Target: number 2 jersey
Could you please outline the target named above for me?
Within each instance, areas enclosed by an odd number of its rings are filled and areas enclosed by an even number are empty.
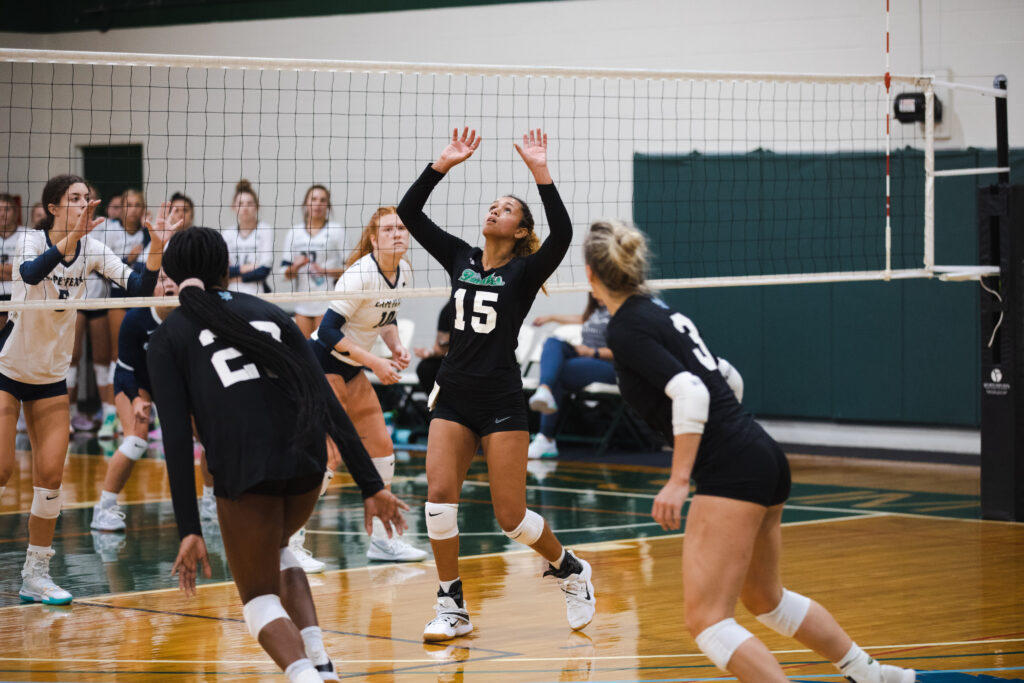
[[[679,373],[690,372],[702,381],[710,395],[709,413],[693,469],[693,478],[698,481],[700,470],[709,460],[745,446],[760,438],[770,438],[743,408],[718,370],[718,359],[707,349],[696,327],[688,317],[671,309],[661,300],[642,295],[634,295],[627,299],[611,318],[607,331],[608,347],[612,350],[621,395],[649,424],[673,443],[672,400],[664,393],[667,383]]]
[[[348,299],[331,301],[329,308],[345,320],[340,329],[344,336],[361,349],[370,351],[384,326],[395,323],[397,312],[402,302],[401,296],[408,284],[407,263],[399,262],[394,282],[388,280],[380,268],[373,254],[369,253],[358,260],[342,274],[335,287],[335,291],[347,293],[369,292],[376,293],[376,297],[361,299]],[[326,347],[335,358],[350,365],[361,366],[349,356],[342,354],[319,338],[319,331],[314,331],[311,337]]]
[[[411,234],[442,266],[451,278],[454,316],[449,348],[437,376],[437,382],[444,389],[499,396],[522,390],[522,377],[515,353],[520,328],[540,288],[556,269],[570,246],[572,235],[571,220],[554,184],[538,185],[551,233],[537,252],[525,257],[515,257],[505,264],[491,270],[482,269],[482,248],[472,246],[441,229],[422,212],[431,191],[445,175],[428,166],[407,192],[398,207],[398,213]]]
[[[300,477],[324,472],[326,464],[325,438],[314,438],[309,447],[292,449],[297,416],[294,403],[280,385],[239,351],[218,338],[179,308],[171,313],[150,339],[147,361],[155,401],[160,414],[172,498],[180,536],[201,532],[194,488],[194,464],[190,415],[194,418],[199,437],[206,450],[208,465],[218,491],[234,499],[259,482]],[[324,431],[336,442],[347,468],[366,498],[383,488],[382,482],[349,418],[335,397],[299,329],[285,312],[270,303],[249,295],[219,291],[224,306],[245,319],[257,329],[295,350],[310,366],[328,407],[329,419]]]

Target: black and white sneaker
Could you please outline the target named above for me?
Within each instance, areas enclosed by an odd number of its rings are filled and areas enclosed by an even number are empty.
[[[336,672],[332,661],[328,660],[326,664],[315,665],[315,668],[319,675],[322,681],[334,681],[336,682],[340,680]]]
[[[423,641],[428,642],[435,642],[447,640],[470,633],[473,629],[462,593],[461,580],[452,586],[451,590],[447,593],[439,589],[435,606],[436,616],[426,624],[423,634]]]
[[[592,569],[590,564],[585,560],[578,558],[567,549],[560,568],[556,570],[553,566],[549,565],[549,569],[543,573],[543,577],[551,575],[560,580],[562,590],[565,596],[568,623],[573,630],[580,630],[587,626],[593,619],[596,609],[596,599],[592,582]]]

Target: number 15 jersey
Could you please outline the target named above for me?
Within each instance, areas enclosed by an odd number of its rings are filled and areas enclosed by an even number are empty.
[[[522,391],[521,373],[516,357],[519,330],[540,288],[557,267],[568,249],[572,238],[571,220],[554,185],[538,185],[551,233],[537,252],[525,257],[515,257],[498,268],[483,270],[481,250],[444,231],[426,216],[422,210],[431,192],[444,175],[428,166],[402,199],[397,211],[411,234],[444,268],[451,278],[454,318],[449,347],[438,374],[437,381],[442,388],[495,395]]]

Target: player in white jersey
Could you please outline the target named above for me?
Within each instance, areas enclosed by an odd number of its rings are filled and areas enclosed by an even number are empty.
[[[394,476],[394,447],[376,393],[363,369],[370,368],[383,384],[394,384],[400,379],[399,372],[409,366],[410,355],[399,339],[396,317],[402,293],[409,283],[408,264],[404,259],[410,243],[409,234],[392,205],[376,209],[364,230],[359,243],[346,262],[347,267],[338,282],[334,291],[349,293],[370,292],[376,295],[370,298],[336,300],[332,302],[310,344],[336,395],[352,421],[388,489]],[[417,561],[426,558],[426,552],[410,545],[397,537],[389,538],[380,520],[374,520],[374,528],[367,554],[370,559],[389,561]],[[381,358],[369,352],[379,335],[392,352],[391,359]],[[332,453],[331,470],[336,464],[336,456]]]
[[[307,189],[303,202],[304,223],[293,226],[286,237],[281,262],[281,271],[287,281],[291,283],[293,292],[330,291],[342,272],[343,240],[343,230],[339,224],[328,219],[331,208],[329,191],[324,185],[316,184]],[[294,320],[304,335],[308,337],[316,330],[328,306],[326,301],[305,301],[296,303]]]
[[[29,543],[20,595],[23,600],[57,604],[68,604],[72,595],[55,584],[49,576],[49,562],[54,552],[51,545],[62,501],[61,481],[68,444],[69,416],[65,377],[70,363],[75,309],[13,311],[0,336],[0,495],[14,468],[16,421],[22,403],[25,411],[32,450],[32,466],[34,493],[29,522]],[[143,274],[134,273],[102,243],[88,235],[103,219],[92,220],[98,201],[90,201],[86,182],[75,175],[54,176],[45,186],[42,196],[47,215],[37,230],[26,237],[24,250],[15,263],[12,302],[72,300],[85,298],[85,283],[89,274],[96,271],[125,288],[132,295],[147,295],[153,292],[162,260],[162,249],[153,250]],[[147,225],[153,241],[162,244],[167,228],[164,215],[156,226]]]
[[[18,201],[11,195],[7,193],[0,193],[0,301],[10,301],[12,289],[12,269],[17,255],[20,251],[20,243],[27,233],[27,229],[19,224],[20,216]],[[7,311],[0,311],[0,326],[7,322]]]
[[[269,290],[265,285],[274,263],[274,233],[271,225],[258,221],[259,204],[257,195],[248,180],[243,179],[237,184],[232,206],[237,218],[237,223],[223,230],[222,235],[228,245],[229,255],[229,290],[255,295]]]

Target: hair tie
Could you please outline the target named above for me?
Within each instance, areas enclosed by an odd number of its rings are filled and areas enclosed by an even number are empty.
[[[205,291],[205,286],[204,282],[200,279],[195,277],[191,277],[186,279],[179,283],[178,287],[179,291],[187,287],[197,287],[200,289]]]

